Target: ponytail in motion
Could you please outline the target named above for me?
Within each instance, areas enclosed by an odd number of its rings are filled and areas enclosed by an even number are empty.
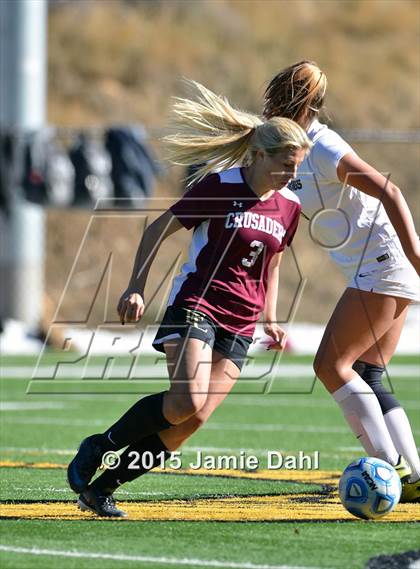
[[[295,122],[286,118],[274,117],[268,120],[264,120],[256,115],[238,110],[231,106],[227,99],[217,95],[199,83],[192,80],[185,81],[192,92],[192,99],[177,98],[173,108],[173,123],[177,130],[176,134],[166,136],[163,140],[168,152],[168,158],[172,163],[185,166],[200,165],[189,180],[189,185],[197,182],[213,171],[225,170],[238,164],[249,165],[254,161],[256,152],[260,150],[272,153],[284,149],[310,149],[311,144],[304,130]]]

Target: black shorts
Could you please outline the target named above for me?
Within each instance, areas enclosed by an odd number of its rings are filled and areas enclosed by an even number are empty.
[[[185,337],[199,339],[210,345],[210,347],[223,355],[237,365],[237,367],[241,370],[250,345],[253,341],[252,337],[244,336],[230,332],[222,328],[209,316],[199,311],[181,307],[168,306],[165,313],[152,345],[158,351],[165,353],[163,343],[173,339]]]

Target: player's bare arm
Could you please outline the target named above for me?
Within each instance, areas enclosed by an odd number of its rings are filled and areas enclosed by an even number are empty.
[[[268,270],[268,274],[266,300],[264,311],[264,325],[263,325],[265,333],[273,339],[275,343],[271,344],[267,349],[282,350],[285,346],[287,334],[277,323],[277,311],[278,289],[280,266],[283,254],[283,251],[274,255],[270,263]]]
[[[339,207],[346,216],[349,227],[346,240],[341,241],[344,225],[332,216],[330,221],[324,221],[323,233],[333,240],[336,235],[339,246],[329,249],[330,256],[347,278],[347,285],[328,323],[314,361],[314,370],[340,407],[354,434],[369,455],[381,458],[394,466],[403,482],[402,501],[411,502],[418,500],[420,473],[420,461],[410,424],[401,403],[382,386],[382,376],[396,349],[410,304],[419,302],[418,274],[419,270],[419,243],[410,212],[400,190],[384,176],[360,158],[343,138],[319,120],[327,90],[327,77],[314,61],[303,60],[281,70],[270,82],[265,92],[264,113],[265,117],[284,116],[294,119],[305,129],[313,144],[310,155],[306,156],[298,172],[299,184],[291,190],[298,191],[303,210],[316,213],[321,198],[322,208]],[[409,468],[412,473],[407,481],[406,476]]]
[[[376,198],[381,201],[400,240],[405,254],[420,275],[420,245],[411,213],[400,189],[367,163],[354,153],[350,153],[343,156],[337,167],[337,174],[340,181],[356,188],[362,192]]]
[[[150,268],[157,253],[163,241],[183,227],[170,210],[168,210],[149,225],[146,229],[139,244],[135,259],[131,277],[127,288],[122,295],[118,304],[117,310],[122,324],[126,322],[135,322],[139,320],[144,312],[144,291]]]

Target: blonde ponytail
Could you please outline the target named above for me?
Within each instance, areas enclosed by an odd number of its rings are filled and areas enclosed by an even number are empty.
[[[309,149],[311,144],[304,131],[293,121],[277,117],[264,122],[259,116],[233,108],[227,99],[217,95],[199,83],[192,80],[185,80],[192,93],[193,99],[177,98],[173,108],[173,125],[177,130],[176,134],[166,136],[163,140],[167,150],[169,159],[172,163],[185,166],[200,165],[190,179],[189,184],[197,182],[213,171],[225,170],[235,165],[252,163],[256,150],[278,150],[284,148],[302,148]]]

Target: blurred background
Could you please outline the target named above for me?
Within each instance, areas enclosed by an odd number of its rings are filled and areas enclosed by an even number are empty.
[[[166,164],[159,139],[165,132],[173,96],[183,94],[182,77],[193,78],[226,97],[235,105],[259,114],[266,84],[282,68],[301,59],[315,60],[326,73],[329,81],[324,119],[353,145],[356,151],[379,170],[391,174],[391,178],[403,191],[419,226],[419,32],[420,4],[415,0],[51,0],[1,0],[1,91],[0,104],[1,150],[0,227],[2,232],[0,317],[4,331],[2,337],[6,351],[23,349],[29,335],[62,348],[63,334],[48,334],[52,321],[91,326],[116,323],[115,306],[128,281],[136,248],[145,225],[183,194],[185,171]],[[346,283],[325,252],[310,240],[307,223],[302,219],[293,254],[287,254],[280,283],[279,320],[307,323],[306,331],[322,330]],[[161,248],[152,270],[146,297],[148,308],[143,323],[152,323],[161,317],[172,277],[179,271],[191,235],[182,230]]]

